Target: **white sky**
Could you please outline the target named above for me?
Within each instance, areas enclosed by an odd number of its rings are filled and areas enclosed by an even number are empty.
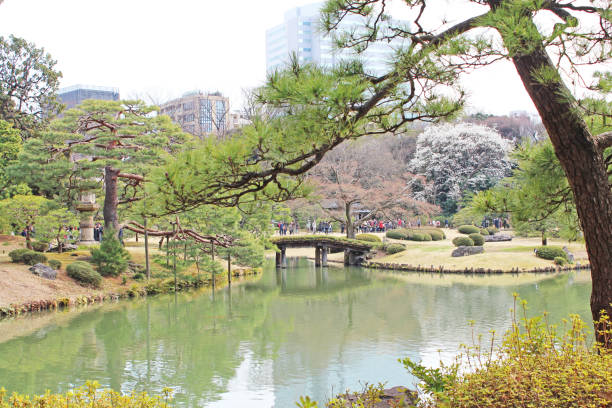
[[[229,97],[232,110],[241,106],[242,89],[261,85],[265,78],[265,30],[282,22],[284,13],[288,9],[314,2],[309,0],[17,0],[5,0],[0,7],[0,35],[14,34],[45,48],[56,59],[63,74],[62,87],[77,84],[111,86],[120,88],[122,98],[151,95],[158,103],[191,90],[220,91]],[[469,110],[500,114],[515,110],[536,111],[512,66],[509,62],[501,62],[465,77],[461,83],[470,93]],[[473,10],[448,7],[436,10],[440,15],[473,14]]]

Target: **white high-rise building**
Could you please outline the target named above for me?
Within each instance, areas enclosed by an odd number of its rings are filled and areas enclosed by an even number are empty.
[[[320,9],[324,3],[317,3],[295,8],[286,12],[283,23],[266,31],[266,63],[267,73],[287,65],[291,54],[295,54],[301,63],[312,62],[321,65],[332,66],[341,60],[353,57],[357,55],[352,51],[343,49],[339,50],[333,47],[333,38],[329,35],[325,35],[320,28]],[[403,40],[397,39],[387,44],[377,43],[373,44],[363,53],[359,57],[365,64],[367,71],[375,75],[384,73],[395,49],[402,45]],[[360,16],[354,15],[345,17],[339,27],[340,31],[347,30],[355,26],[359,27],[363,25],[363,20]]]

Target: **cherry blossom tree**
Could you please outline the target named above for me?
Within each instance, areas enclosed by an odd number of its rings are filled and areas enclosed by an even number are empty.
[[[459,202],[465,197],[467,193],[485,190],[495,185],[497,181],[509,175],[511,166],[508,156],[510,148],[509,142],[505,140],[493,129],[484,126],[463,123],[459,124],[445,124],[437,126],[431,126],[418,136],[415,158],[409,164],[409,169],[413,172],[423,176],[432,184],[424,184],[417,180],[413,181],[413,189],[415,193],[415,198],[426,200],[441,207],[447,214],[456,212]],[[416,188],[420,183],[422,188]]]

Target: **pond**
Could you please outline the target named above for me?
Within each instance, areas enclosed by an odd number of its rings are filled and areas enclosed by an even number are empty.
[[[291,258],[287,270],[274,270],[274,263],[268,263],[260,279],[239,284],[213,292],[206,290],[91,306],[85,309],[43,314],[0,322],[0,387],[23,393],[64,392],[90,379],[123,392],[140,391],[159,392],[165,385],[174,388],[178,407],[292,407],[301,394],[323,401],[346,388],[361,389],[365,383],[387,382],[388,386],[411,385],[415,382],[396,359],[407,356],[433,366],[452,358],[461,343],[469,343],[473,332],[467,321],[474,320],[474,331],[486,335],[491,328],[500,332],[509,327],[514,291],[527,300],[532,313],[549,311],[551,323],[575,312],[590,320],[589,301],[591,284],[588,271],[564,274],[471,276],[385,272],[358,268],[315,268],[313,263],[305,259]]]

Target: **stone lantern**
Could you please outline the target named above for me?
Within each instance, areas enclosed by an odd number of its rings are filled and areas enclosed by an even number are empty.
[[[80,219],[80,239],[79,244],[84,245],[92,245],[97,243],[94,239],[94,222],[93,218],[94,214],[99,208],[99,206],[96,202],[95,197],[95,193],[89,192],[81,192],[80,202],[76,205],[76,209],[79,211]]]

